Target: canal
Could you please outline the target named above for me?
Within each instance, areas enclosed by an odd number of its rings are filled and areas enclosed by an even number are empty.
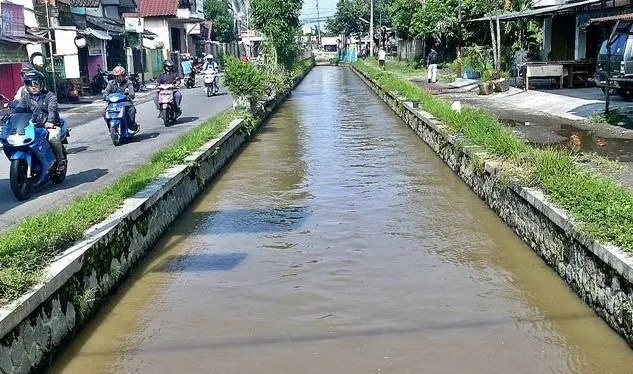
[[[600,319],[460,180],[348,68],[320,67],[315,68],[260,132],[209,189],[173,227],[152,254],[117,293],[103,313],[93,320],[55,363],[50,372],[77,373],[378,373],[626,373],[633,369],[633,353],[627,345]]]

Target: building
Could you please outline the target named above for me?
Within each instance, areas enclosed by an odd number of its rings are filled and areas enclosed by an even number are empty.
[[[195,54],[196,50],[196,44],[201,38],[204,39],[201,35],[200,23],[204,21],[203,0],[137,0],[139,7],[139,16],[144,19],[144,28],[158,36],[152,40],[144,39],[143,44],[152,48],[164,48],[167,54],[178,52]]]

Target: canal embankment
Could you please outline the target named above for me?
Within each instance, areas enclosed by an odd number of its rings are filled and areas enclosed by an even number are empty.
[[[262,117],[252,120],[236,119],[218,136],[190,154],[182,154],[183,164],[174,165],[156,177],[150,185],[123,201],[122,207],[105,220],[89,228],[79,241],[57,255],[54,260],[43,272],[42,281],[18,298],[0,309],[0,372],[15,373],[28,373],[48,365],[55,356],[81,328],[107,301],[110,294],[114,291],[180,215],[187,208],[251,137],[253,126],[259,126],[280,104],[291,92],[285,91],[263,103]],[[292,87],[296,86],[309,72],[314,64],[313,59],[305,69],[292,78]]]
[[[579,166],[573,156],[563,151],[535,149],[517,139],[493,117],[478,110],[467,108],[458,112],[451,110],[450,103],[432,97],[413,84],[364,64],[356,64],[353,68],[380,98],[412,128],[458,176],[497,213],[586,303],[631,345],[633,345],[633,262],[629,254],[633,247],[631,238],[633,225],[633,198],[630,192],[612,180],[589,171]]]

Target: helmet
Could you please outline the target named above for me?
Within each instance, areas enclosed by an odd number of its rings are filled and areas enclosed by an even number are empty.
[[[163,66],[164,70],[169,71],[171,71],[173,68],[173,62],[170,60],[166,60],[163,62]]]
[[[117,66],[112,70],[112,74],[115,76],[119,76],[123,75],[123,77],[126,73],[125,68],[124,69],[121,65]]]
[[[205,57],[205,59],[214,59],[214,56],[211,54],[207,54]]]
[[[45,79],[44,75],[40,72],[35,70],[32,70],[25,72],[23,80],[25,86],[30,93],[35,94],[41,93],[40,92],[45,89]]]
[[[21,76],[24,80],[25,75],[29,72],[34,70],[33,68],[29,67],[25,67],[21,69]]]

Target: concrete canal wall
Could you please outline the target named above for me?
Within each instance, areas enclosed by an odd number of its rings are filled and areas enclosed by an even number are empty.
[[[36,286],[31,292],[12,303],[0,309],[0,373],[29,373],[45,368],[55,356],[92,316],[100,310],[110,295],[147,253],[151,251],[156,243],[175,221],[249,139],[245,131],[241,131],[243,120],[235,120],[220,137],[207,143],[198,151],[186,159],[187,164],[173,167],[164,173],[152,184],[132,198],[126,200],[122,208],[108,219],[87,231],[83,240],[61,254],[45,271],[44,282]],[[266,116],[270,115],[289,94],[284,94],[265,103]],[[303,75],[294,79],[294,88],[309,72],[314,64]]]
[[[522,187],[516,184],[500,182],[500,174],[492,163],[486,163],[484,170],[474,162],[476,148],[462,147],[445,129],[441,122],[430,114],[415,108],[403,98],[384,90],[373,79],[357,69],[352,68],[379,97],[426,143],[437,153],[439,157],[517,233],[547,264],[553,268],[582,299],[633,347],[633,258],[616,247],[602,245],[577,231],[566,212],[551,206],[541,190]]]

